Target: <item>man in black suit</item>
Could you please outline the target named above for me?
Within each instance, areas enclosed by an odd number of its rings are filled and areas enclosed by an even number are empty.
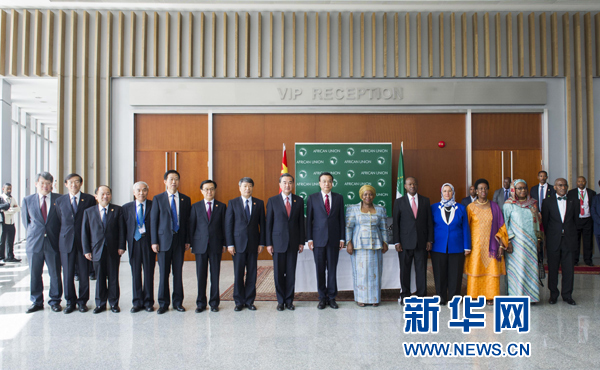
[[[131,313],[135,313],[144,309],[148,312],[152,312],[154,303],[154,275],[156,260],[156,253],[152,250],[150,240],[150,226],[151,228],[150,216],[152,205],[152,201],[147,199],[149,188],[147,183],[140,181],[133,184],[134,201],[124,204],[122,208],[123,212],[126,230],[126,238],[128,246],[129,259],[132,275],[132,304]]]
[[[532,186],[530,192],[530,196],[534,199],[538,201],[538,209],[541,211],[543,207],[543,202],[550,197],[555,194],[555,190],[553,186],[547,183],[548,176],[547,172],[542,170],[538,174],[539,185]]]
[[[275,288],[278,301],[277,310],[282,312],[285,307],[290,310],[296,309],[293,304],[295,285],[296,266],[298,254],[303,252],[305,238],[304,225],[304,203],[302,198],[292,193],[294,179],[292,175],[285,173],[280,176],[279,182],[281,193],[269,199],[267,204],[266,227],[266,236],[267,250],[273,257]]]
[[[204,199],[192,205],[189,224],[189,233],[191,241],[191,247],[196,259],[196,271],[198,287],[198,293],[196,301],[196,313],[202,313],[207,306],[206,288],[210,262],[210,297],[208,302],[212,312],[218,312],[220,301],[219,281],[222,253],[226,250],[225,222],[227,206],[215,199],[217,184],[211,180],[204,180],[200,186]]]
[[[461,204],[465,207],[467,207],[470,203],[474,202],[477,197],[475,188],[472,184],[469,189],[469,196],[466,197],[461,200]]]
[[[59,245],[60,220],[56,212],[56,201],[61,195],[52,192],[53,176],[47,172],[42,172],[37,175],[36,185],[37,193],[25,197],[22,202],[22,223],[26,230],[26,250],[30,271],[30,288],[32,305],[28,308],[27,313],[32,313],[43,309],[43,292],[44,288],[42,278],[44,262],[46,264],[50,278],[49,304],[54,312],[59,312],[63,309],[60,304],[62,294],[61,269]]]
[[[569,191],[567,195],[569,201],[571,201],[579,205],[577,224],[577,231],[578,241],[573,253],[574,263],[575,267],[579,264],[580,246],[583,239],[583,255],[585,264],[589,266],[594,266],[592,261],[593,253],[593,228],[594,224],[591,215],[591,211],[592,201],[596,194],[596,192],[586,187],[587,181],[585,177],[579,176],[577,179],[577,188]]]
[[[61,224],[59,243],[60,256],[63,269],[63,280],[66,305],[64,313],[68,314],[74,311],[77,305],[80,312],[88,312],[87,303],[89,297],[88,261],[84,255],[81,240],[82,223],[85,210],[96,205],[96,200],[92,195],[81,192],[81,188],[83,181],[80,175],[74,173],[68,175],[65,179],[65,185],[70,192],[58,198],[56,202],[56,211]],[[79,297],[76,292],[74,278],[76,265],[81,273],[79,281]]]
[[[242,196],[230,200],[227,207],[225,227],[228,250],[233,257],[234,269],[234,291],[235,311],[241,311],[244,306],[251,310],[256,310],[254,303],[256,294],[257,260],[265,245],[265,210],[263,201],[252,197],[254,182],[250,177],[244,177],[239,182],[239,189]],[[246,278],[244,283],[244,272],[246,272]]]
[[[178,192],[180,181],[180,174],[174,170],[168,170],[164,176],[166,191],[154,197],[151,212],[151,238],[152,248],[158,255],[158,261],[160,277],[158,295],[159,308],[157,314],[164,314],[168,309],[170,302],[169,279],[171,268],[173,272],[173,307],[179,312],[186,312],[182,304],[184,296],[183,290],[182,271],[185,251],[190,248],[189,236],[187,232],[192,200],[187,196]]]
[[[503,205],[505,201],[509,199],[510,195],[510,187],[512,180],[510,177],[505,177],[503,181],[503,187],[495,191],[493,197],[493,201],[497,203],[500,207],[501,211],[503,209]]]
[[[315,260],[319,298],[318,309],[323,309],[328,305],[335,310],[339,307],[335,300],[337,296],[337,267],[339,256],[339,251],[343,248],[345,241],[345,216],[343,195],[331,192],[333,185],[333,175],[327,172],[320,173],[319,180],[320,192],[312,194],[308,197],[307,206],[306,236],[309,248],[313,251]]]
[[[429,198],[417,194],[418,184],[414,177],[406,177],[404,186],[408,194],[396,200],[393,212],[393,235],[395,247],[399,254],[401,276],[400,280],[402,289],[402,304],[405,298],[411,296],[410,285],[410,278],[411,266],[414,259],[417,291],[417,296],[424,297],[427,292],[427,256],[432,247],[433,239],[433,223]]]
[[[549,304],[555,304],[560,293],[558,289],[558,277],[559,265],[562,269],[562,297],[564,301],[571,305],[577,304],[572,298],[574,274],[574,267],[572,254],[575,249],[577,241],[577,232],[576,228],[579,205],[574,202],[567,199],[568,184],[566,179],[560,178],[555,180],[554,187],[556,191],[556,195],[546,200],[542,209],[542,220],[546,237],[546,243],[548,267],[548,286],[550,294]]]
[[[100,185],[95,192],[98,206],[89,208],[84,211],[82,226],[82,246],[86,258],[94,263],[94,267],[97,274],[96,286],[95,307],[92,313],[97,314],[106,310],[107,300],[113,313],[120,313],[119,302],[120,293],[119,282],[119,274],[120,258],[126,251],[125,225],[121,207],[111,204],[112,191],[108,186]]]

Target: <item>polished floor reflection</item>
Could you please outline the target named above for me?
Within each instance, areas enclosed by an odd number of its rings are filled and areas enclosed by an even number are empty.
[[[527,334],[508,332],[493,334],[493,309],[486,306],[486,329],[473,329],[472,334],[462,334],[459,330],[447,328],[450,315],[448,307],[443,307],[440,314],[440,329],[438,334],[403,334],[404,323],[402,307],[396,303],[384,302],[381,306],[361,308],[352,302],[340,302],[340,309],[317,310],[315,302],[296,302],[296,311],[277,312],[275,302],[256,302],[257,311],[234,312],[234,302],[222,302],[218,313],[206,312],[195,314],[196,282],[194,261],[184,265],[185,313],[170,311],[161,316],[143,311],[131,315],[131,280],[129,263],[124,261],[120,269],[121,313],[104,312],[99,314],[73,312],[69,315],[52,312],[48,306],[41,312],[25,314],[29,301],[29,278],[23,246],[18,246],[15,254],[24,262],[0,267],[0,369],[98,368],[109,369],[149,368],[156,369],[206,368],[211,369],[391,369],[406,368],[461,369],[597,369],[600,365],[600,275],[576,275],[574,297],[578,306],[570,306],[560,300],[556,305],[548,305],[548,290],[543,288],[542,303],[531,307],[531,331]],[[531,342],[531,356],[522,358],[474,358],[406,357],[402,348],[404,342],[499,342],[506,346],[511,342]],[[233,283],[232,261],[223,262],[221,285],[222,292]],[[93,309],[93,297],[87,305]],[[95,290],[92,283],[92,298]]]

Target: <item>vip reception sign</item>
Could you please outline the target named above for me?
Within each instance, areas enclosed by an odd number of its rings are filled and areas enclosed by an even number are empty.
[[[355,204],[360,203],[359,190],[365,184],[372,185],[376,190],[375,204],[386,208],[388,217],[392,217],[392,143],[386,143],[296,143],[295,148],[296,194],[305,199],[305,208],[307,196],[319,191],[319,175],[323,172],[330,172],[334,178],[332,191],[343,195],[345,207]]]

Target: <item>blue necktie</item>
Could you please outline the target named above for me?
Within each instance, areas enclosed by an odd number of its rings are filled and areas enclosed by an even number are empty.
[[[73,197],[72,199],[72,203],[71,206],[72,204],[73,213],[76,214],[77,212],[77,197]]]
[[[136,215],[137,226],[135,230],[134,239],[137,241],[141,239],[141,234],[138,230],[144,225],[143,216],[143,204],[140,204],[137,212]]]
[[[106,230],[107,222],[107,212],[106,208],[103,208],[102,219],[103,225],[105,230]]]
[[[175,200],[175,194],[171,195],[172,199],[171,204],[172,226],[173,232],[178,232],[179,228],[178,220],[177,215],[177,210]]]
[[[246,221],[249,222],[250,218],[250,211],[249,204],[249,200],[246,200],[245,211]]]
[[[505,192],[504,197],[504,201],[508,200],[508,198],[509,190],[507,189],[505,189],[504,194]]]

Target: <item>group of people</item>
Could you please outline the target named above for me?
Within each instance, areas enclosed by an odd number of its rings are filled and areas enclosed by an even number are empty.
[[[467,296],[485,296],[489,305],[500,292],[500,276],[507,275],[508,295],[529,296],[532,302],[539,302],[543,246],[547,254],[550,303],[556,303],[558,296],[558,270],[562,267],[562,299],[572,305],[573,275],[579,230],[588,230],[582,219],[591,217],[600,225],[600,201],[590,189],[567,194],[568,186],[566,179],[557,179],[553,187],[546,183],[548,173],[539,172],[540,183],[529,191],[526,181],[506,179],[497,201],[488,201],[489,183],[484,179],[477,180],[470,190],[470,195],[457,204],[454,186],[448,183],[441,185],[441,201],[432,205],[429,199],[419,194],[417,178],[407,177],[404,183],[406,195],[396,200],[393,211],[393,234],[390,241],[386,225],[386,209],[374,204],[376,189],[368,184],[359,189],[360,203],[348,206],[344,213],[344,197],[332,191],[334,176],[326,171],[319,176],[320,191],[307,197],[305,219],[303,198],[293,194],[294,177],[286,172],[279,177],[280,193],[264,202],[253,196],[254,181],[246,176],[239,181],[240,196],[230,200],[227,205],[216,199],[217,182],[205,179],[200,185],[204,199],[192,205],[189,197],[179,192],[180,174],[172,169],[164,174],[165,191],[148,200],[148,184],[140,180],[133,185],[134,200],[122,206],[113,205],[111,187],[100,185],[93,196],[80,191],[84,180],[77,174],[69,174],[64,181],[69,193],[62,196],[52,192],[53,176],[45,171],[36,178],[36,192],[22,201],[22,219],[27,231],[26,251],[31,275],[31,313],[43,309],[43,264],[47,265],[50,278],[49,303],[53,311],[60,312],[64,286],[65,313],[86,312],[89,298],[88,261],[92,261],[97,278],[94,314],[106,311],[119,312],[119,257],[128,252],[132,275],[132,313],[144,310],[154,312],[154,275],[156,259],[159,267],[158,314],[164,314],[171,307],[180,312],[185,312],[182,271],[185,251],[190,249],[196,258],[197,294],[195,312],[218,311],[220,302],[219,282],[222,253],[230,253],[233,258],[235,311],[255,310],[257,259],[265,246],[273,261],[277,310],[294,310],[294,291],[297,258],[306,245],[313,251],[317,277],[318,309],[337,308],[337,267],[340,250],[345,247],[351,257],[355,300],[360,307],[381,303],[381,279],[383,256],[391,242],[399,255],[401,300],[414,293],[419,296],[427,295],[427,259],[431,256],[436,293],[444,306],[453,296],[461,295],[463,273],[467,275]],[[410,280],[413,263],[416,277],[416,292],[411,292]],[[591,253],[584,248],[584,260],[591,265]],[[79,270],[79,286],[75,289],[75,270]],[[206,296],[210,271],[210,292]],[[585,188],[584,178],[577,186]]]

